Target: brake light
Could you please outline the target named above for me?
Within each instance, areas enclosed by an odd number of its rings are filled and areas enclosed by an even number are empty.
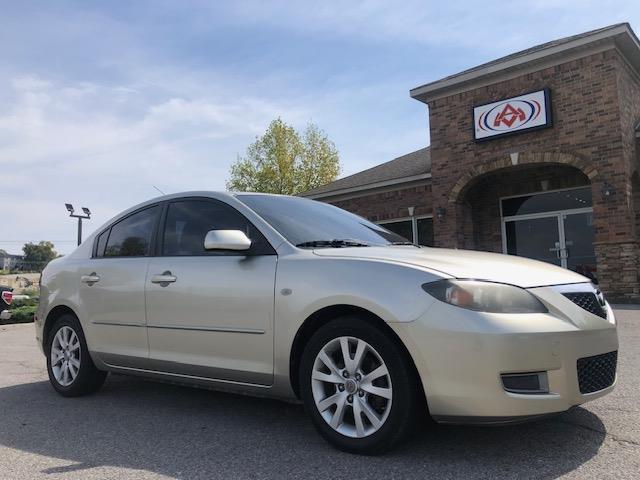
[[[4,302],[8,305],[11,305],[13,298],[13,293],[9,291],[2,291],[1,293],[1,297]]]

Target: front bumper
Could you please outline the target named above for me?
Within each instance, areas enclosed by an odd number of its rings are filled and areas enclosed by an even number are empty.
[[[522,421],[563,411],[609,393],[615,384],[593,393],[581,394],[578,380],[577,360],[618,350],[618,342],[615,324],[583,310],[550,288],[531,289],[550,308],[547,314],[510,315],[473,312],[436,301],[426,313],[414,322],[390,324],[410,351],[422,380],[430,412],[436,420],[454,423],[507,423],[513,421]],[[508,392],[503,388],[501,373],[546,372],[548,380],[548,393],[525,394]]]

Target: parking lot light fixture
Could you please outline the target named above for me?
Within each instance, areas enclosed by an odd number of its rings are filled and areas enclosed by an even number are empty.
[[[70,217],[78,219],[77,236],[77,245],[79,246],[82,241],[82,219],[90,219],[91,214],[90,210],[86,207],[82,207],[83,214],[74,214],[75,210],[72,204],[66,203],[65,202],[65,206],[68,212]]]

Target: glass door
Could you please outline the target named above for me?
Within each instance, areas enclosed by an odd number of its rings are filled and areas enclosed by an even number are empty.
[[[566,262],[565,267],[583,275],[597,282],[597,278],[596,259],[593,245],[594,239],[593,216],[593,212],[587,212],[575,213],[567,212],[562,214]]]
[[[560,225],[557,214],[551,215],[510,219],[504,222],[506,246],[506,253],[530,258],[562,266],[562,257],[561,253],[562,247],[560,239]]]
[[[526,257],[554,264],[577,272],[597,283],[597,264],[593,244],[594,240],[593,213],[590,209],[572,210],[550,213],[509,217],[504,219],[503,241],[505,253]]]

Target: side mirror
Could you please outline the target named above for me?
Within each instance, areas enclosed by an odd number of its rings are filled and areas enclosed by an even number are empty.
[[[239,251],[248,250],[251,245],[251,240],[247,237],[245,233],[239,230],[212,230],[206,233],[204,241],[204,246],[205,250],[232,250]]]

